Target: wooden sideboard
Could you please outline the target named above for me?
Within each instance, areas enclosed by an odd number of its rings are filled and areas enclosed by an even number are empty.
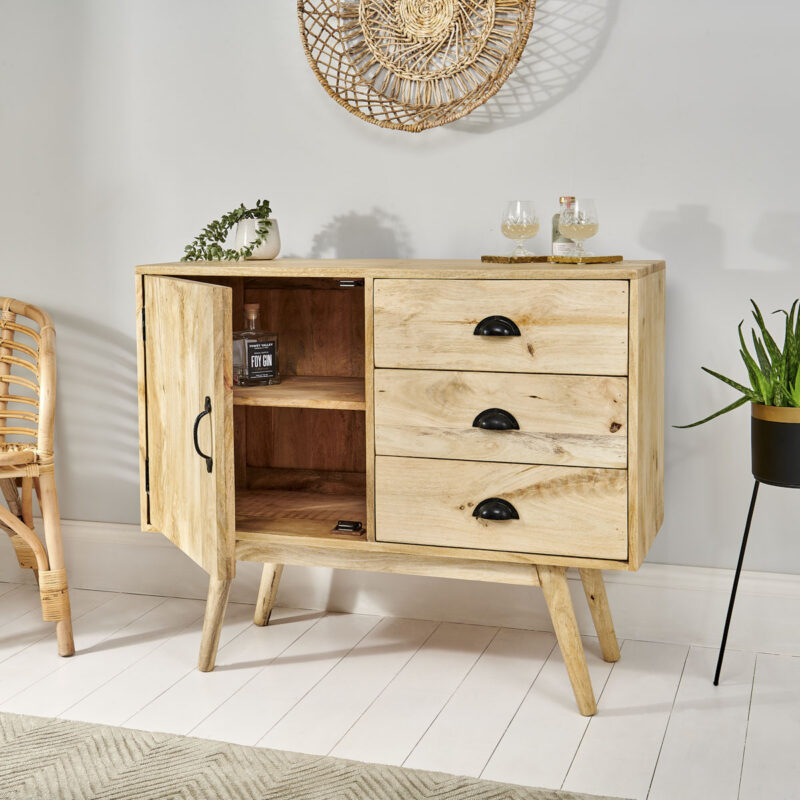
[[[473,261],[283,259],[271,262],[159,264],[136,270],[142,527],[165,535],[210,574],[210,584],[199,659],[200,670],[212,670],[236,560],[264,562],[254,621],[267,625],[284,564],[302,564],[542,586],[581,714],[594,714],[596,706],[566,578],[566,567],[578,567],[605,659],[620,657],[601,571],[638,569],[663,520],[664,263],[647,261],[602,265],[486,265]],[[232,387],[232,331],[242,327],[242,305],[260,303],[264,329],[278,331],[282,383],[276,386]],[[357,534],[336,531],[340,520],[362,523]]]

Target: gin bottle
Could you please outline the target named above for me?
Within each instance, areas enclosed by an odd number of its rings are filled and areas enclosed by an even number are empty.
[[[552,225],[552,256],[572,256],[575,246],[573,241],[565,237],[559,230],[559,220],[562,212],[573,204],[575,200],[575,196],[561,196],[559,199],[560,207],[559,212],[553,216]]]
[[[238,386],[249,386],[280,384],[278,357],[278,334],[261,330],[259,315],[260,311],[260,304],[244,304],[245,326],[243,330],[235,331],[233,335],[233,383]]]

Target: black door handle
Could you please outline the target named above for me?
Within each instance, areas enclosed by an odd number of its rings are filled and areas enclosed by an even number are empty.
[[[494,315],[485,318],[478,323],[473,331],[474,335],[493,336],[521,336],[520,330],[514,321],[504,316]]]
[[[507,430],[519,430],[520,428],[516,419],[511,413],[499,408],[491,408],[483,411],[478,414],[473,421],[472,426],[486,430],[502,431]]]
[[[484,500],[475,507],[472,516],[477,518],[494,521],[504,521],[514,519],[519,519],[519,515],[515,507],[508,501],[504,499],[493,497]]]
[[[194,447],[198,455],[205,460],[208,474],[212,472],[213,465],[213,461],[212,457],[203,453],[200,448],[198,438],[198,430],[201,420],[206,416],[210,414],[212,409],[210,398],[206,395],[204,405],[204,410],[196,417],[193,428],[193,435]]]

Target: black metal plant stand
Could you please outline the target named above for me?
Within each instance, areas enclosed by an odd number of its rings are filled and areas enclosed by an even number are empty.
[[[737,565],[727,612],[719,654],[713,683],[716,687],[718,684],[726,647],[727,640],[741,572],[747,544],[758,493],[760,482],[757,478],[755,481]]]
[[[767,406],[751,404],[751,449],[752,471],[755,481],[730,599],[713,684],[718,686],[739,581],[759,489],[762,483],[781,487],[800,489],[800,409],[796,408]]]

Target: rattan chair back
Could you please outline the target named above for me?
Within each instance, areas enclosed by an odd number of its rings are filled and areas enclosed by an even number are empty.
[[[49,315],[37,307],[10,298],[0,297],[0,475],[14,467],[23,468],[26,463],[36,464],[38,470],[32,466],[26,471],[38,474],[41,467],[52,465],[56,372],[55,349],[55,332]]]

